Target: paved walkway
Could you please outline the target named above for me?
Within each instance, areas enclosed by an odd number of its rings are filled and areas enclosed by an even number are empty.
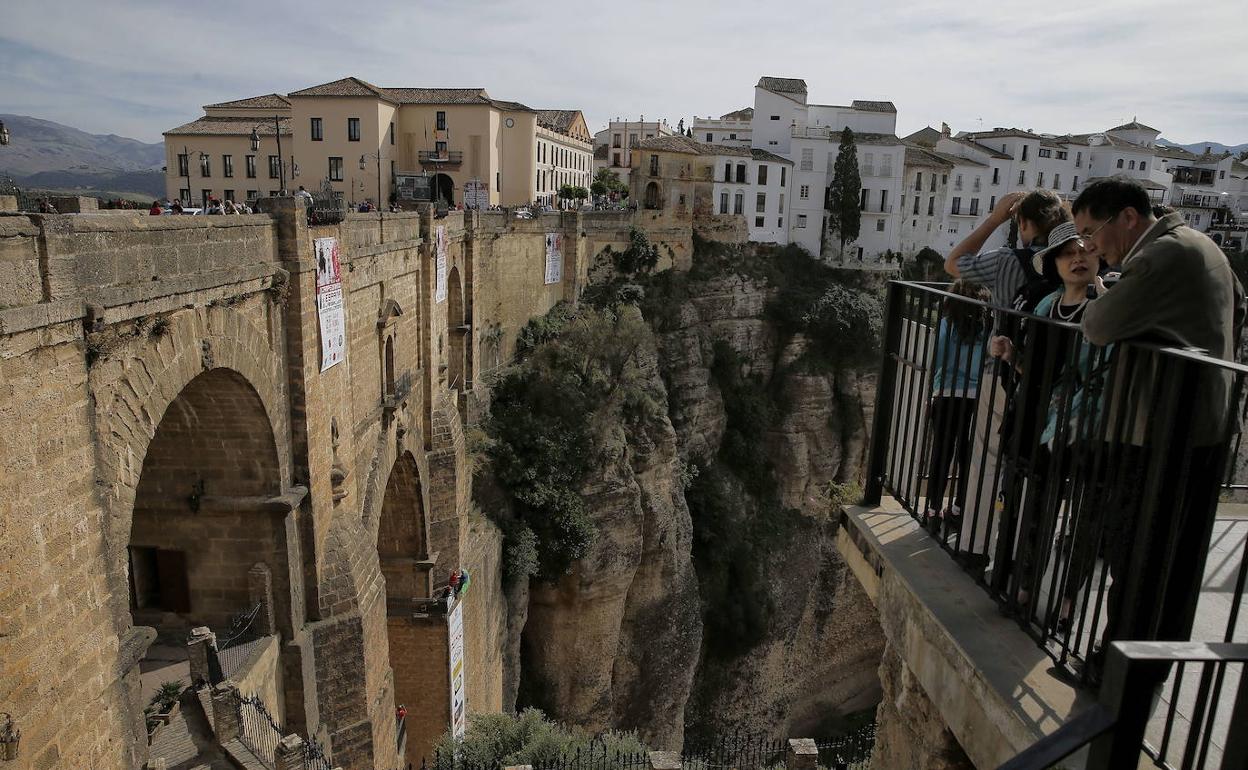
[[[180,700],[180,710],[169,723],[158,729],[150,749],[151,764],[161,757],[165,760],[167,770],[235,770],[235,765],[228,760],[216,740],[196,694],[189,690],[184,692]]]

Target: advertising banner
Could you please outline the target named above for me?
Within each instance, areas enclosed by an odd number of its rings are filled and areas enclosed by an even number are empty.
[[[321,367],[322,372],[345,359],[345,318],[339,257],[339,241],[335,238],[319,238],[314,240],[314,250],[316,261],[317,304],[322,356]]]
[[[545,275],[544,284],[552,284],[562,282],[562,235],[559,233],[547,232],[546,237]]]

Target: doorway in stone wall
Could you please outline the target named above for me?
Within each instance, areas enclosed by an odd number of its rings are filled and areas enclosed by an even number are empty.
[[[448,206],[454,206],[454,186],[452,178],[448,175],[444,173],[439,173],[434,176],[433,187],[437,202],[444,203]]]

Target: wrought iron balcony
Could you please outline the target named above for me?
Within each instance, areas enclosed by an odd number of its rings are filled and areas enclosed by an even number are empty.
[[[457,167],[463,164],[463,151],[420,151],[418,154],[418,161],[421,166],[427,166],[439,168]]]

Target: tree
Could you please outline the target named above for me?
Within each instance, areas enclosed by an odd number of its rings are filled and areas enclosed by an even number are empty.
[[[571,200],[576,197],[575,193],[576,189],[573,185],[567,184],[563,184],[559,189],[557,193],[558,198],[565,200]]]
[[[595,173],[593,183],[595,195],[621,194],[622,196],[627,195],[627,186],[620,179],[617,173],[608,168],[600,168]],[[600,193],[596,187],[600,184],[604,191]]]
[[[841,134],[839,150],[835,161],[833,178],[829,188],[825,204],[828,214],[828,230],[838,235],[840,246],[840,257],[844,259],[844,247],[847,242],[855,240],[859,236],[861,222],[860,199],[861,180],[858,165],[854,134],[850,128],[845,127]]]

